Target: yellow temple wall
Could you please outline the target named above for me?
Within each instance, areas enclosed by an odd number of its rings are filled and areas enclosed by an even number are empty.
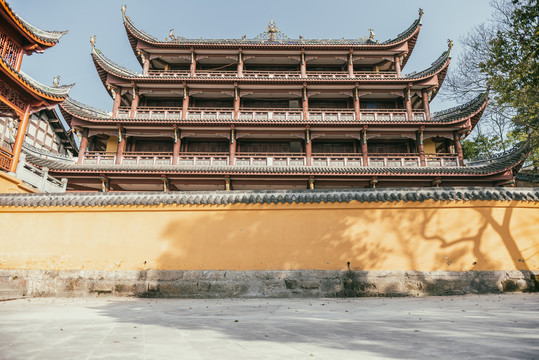
[[[0,193],[34,193],[39,192],[32,187],[25,184],[19,179],[6,173],[0,171]]]
[[[435,154],[436,152],[436,145],[433,139],[429,138],[428,139],[424,139],[423,146],[424,144],[424,149],[425,153],[430,154]]]
[[[197,205],[75,207],[0,207],[0,269],[97,270],[111,271],[127,270],[348,270],[348,261],[352,270],[468,271],[473,270],[539,270],[539,204],[519,201],[427,201],[421,202],[345,203]]]
[[[110,136],[108,140],[107,141],[106,148],[106,152],[116,152],[118,147],[118,137],[114,136]]]

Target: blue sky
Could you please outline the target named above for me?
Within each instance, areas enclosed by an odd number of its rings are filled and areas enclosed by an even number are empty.
[[[418,42],[403,72],[407,73],[427,68],[447,47],[447,39],[455,40],[453,51],[453,67],[460,49],[458,39],[473,27],[488,20],[492,11],[488,0],[386,0],[382,1],[346,0],[273,0],[269,1],[211,0],[185,1],[143,0],[96,0],[92,1],[70,0],[7,0],[13,10],[30,23],[45,30],[70,30],[55,47],[41,54],[24,57],[21,70],[44,84],[51,85],[54,76],[61,75],[61,84],[76,83],[70,95],[78,101],[106,110],[112,110],[112,101],[101,83],[90,56],[91,48],[89,37],[95,34],[97,38],[96,45],[108,58],[129,69],[140,71],[140,66],[136,60],[128,41],[121,17],[121,4],[127,4],[127,13],[138,27],[162,40],[167,36],[170,29],[174,28],[176,36],[192,38],[238,38],[242,36],[253,37],[264,31],[270,19],[274,19],[279,29],[290,37],[297,38],[300,34],[306,38],[355,38],[367,36],[369,28],[373,28],[377,39],[381,41],[394,37],[407,28],[417,18],[419,7],[424,9],[423,23]],[[431,105],[432,111],[438,111],[454,105],[437,97]]]

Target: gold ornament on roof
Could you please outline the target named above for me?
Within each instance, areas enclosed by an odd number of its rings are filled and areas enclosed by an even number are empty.
[[[422,18],[424,13],[423,9],[421,8],[419,8],[419,17]]]
[[[90,37],[90,42],[93,48],[94,46],[95,48],[96,36],[96,35],[94,35]]]
[[[375,37],[375,33],[373,29],[369,29],[369,36],[368,40],[369,40],[373,41]]]
[[[447,40],[448,45],[448,49],[450,52],[453,46],[453,41],[450,39]]]
[[[61,77],[62,76],[58,75],[53,78],[53,87],[58,87],[60,82]]]
[[[270,41],[275,41],[277,33],[279,32],[277,27],[272,18],[267,28],[267,32]]]
[[[175,36],[174,33],[174,29],[170,29],[169,34],[170,40],[173,41],[177,38]]]
[[[122,15],[123,14],[125,14],[126,10],[126,5],[125,4],[121,6]]]

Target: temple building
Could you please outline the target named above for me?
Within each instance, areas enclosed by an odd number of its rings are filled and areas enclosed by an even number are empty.
[[[5,0],[0,0],[0,150],[0,170],[14,174],[23,181],[42,190],[60,191],[66,187],[50,176],[41,168],[19,160],[27,153],[34,157],[55,158],[60,161],[67,161],[78,153],[78,147],[70,129],[63,126],[54,106],[66,99],[72,86],[59,86],[59,76],[55,79],[52,87],[41,84],[20,70],[23,56],[42,52],[57,44],[59,40],[66,32],[52,31],[45,31],[37,28],[24,20],[12,10]]]
[[[103,191],[247,190],[254,189],[313,189],[420,186],[497,186],[514,184],[514,176],[529,152],[527,144],[494,160],[469,166],[464,163],[461,142],[479,121],[488,101],[486,93],[465,104],[439,113],[431,113],[429,107],[443,82],[449,66],[452,43],[426,70],[406,74],[402,73],[415,46],[421,27],[422,10],[410,27],[394,38],[386,41],[376,40],[374,33],[359,39],[319,40],[303,38],[291,39],[282,33],[272,20],[264,32],[254,38],[224,39],[188,39],[175,35],[173,29],[165,40],[160,40],[136,27],[122,6],[122,14],[128,40],[141,67],[140,71],[128,70],[108,59],[95,45],[96,37],[91,37],[93,61],[103,85],[113,100],[112,111],[102,111],[69,98],[59,105],[64,119],[81,134],[80,151],[76,163],[62,162],[52,159],[30,158],[36,166],[47,167],[54,176],[68,178],[68,190]]]

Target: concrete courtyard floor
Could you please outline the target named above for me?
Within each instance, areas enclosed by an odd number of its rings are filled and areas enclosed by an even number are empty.
[[[451,359],[539,359],[539,294],[493,295],[411,298],[303,299],[142,299],[120,298],[34,298],[0,302],[0,359],[314,359],[430,359],[434,358]]]

